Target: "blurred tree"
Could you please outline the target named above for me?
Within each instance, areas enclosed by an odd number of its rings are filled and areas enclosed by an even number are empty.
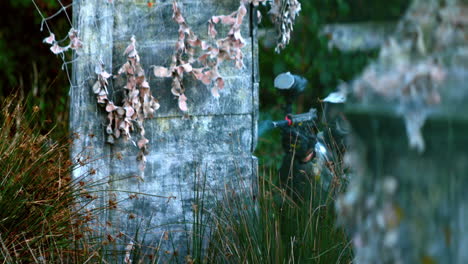
[[[352,161],[354,171],[347,191],[336,203],[341,219],[352,236],[355,247],[355,263],[451,263],[455,264],[468,263],[468,196],[466,190],[468,182],[468,152],[466,146],[468,99],[468,0],[414,0],[388,42],[383,45],[378,59],[368,65],[352,85],[352,92],[346,105],[346,114],[353,128],[353,145],[348,160]]]

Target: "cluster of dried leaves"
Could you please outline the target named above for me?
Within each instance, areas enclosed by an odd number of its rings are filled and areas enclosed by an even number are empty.
[[[160,106],[157,100],[152,96],[149,84],[146,79],[144,70],[140,63],[140,59],[136,47],[136,38],[132,36],[130,45],[126,49],[123,54],[127,56],[127,61],[119,70],[115,78],[122,77],[126,77],[126,85],[124,86],[125,94],[122,102],[122,106],[118,106],[109,99],[108,86],[108,80],[112,75],[104,70],[104,65],[97,67],[96,72],[98,79],[93,87],[93,92],[96,94],[98,103],[104,106],[107,113],[109,122],[106,131],[108,135],[107,142],[113,144],[115,139],[122,137],[126,140],[131,140],[131,131],[135,131],[135,123],[140,134],[140,138],[136,144],[140,150],[138,157],[140,164],[140,170],[144,171],[146,160],[145,156],[148,152],[147,145],[150,141],[145,137],[144,120],[148,118],[152,118],[154,113]]]
[[[54,54],[59,54],[67,51],[71,49],[76,50],[82,47],[82,43],[80,39],[78,37],[78,33],[79,33],[76,29],[72,28],[71,28],[67,36],[64,40],[57,41],[54,34],[50,32],[50,36],[44,39],[43,42],[52,45],[50,49]],[[59,43],[64,41],[69,38],[69,44],[66,46],[60,46]]]
[[[186,22],[176,1],[173,1],[173,19],[179,26],[179,35],[172,58],[172,62],[169,68],[158,66],[154,66],[154,75],[157,77],[172,77],[173,79],[171,92],[178,97],[178,106],[183,112],[188,110],[183,82],[184,73],[190,74],[196,79],[207,85],[213,85],[211,92],[214,97],[219,97],[219,90],[224,89],[224,80],[219,71],[219,65],[225,61],[234,61],[237,68],[244,68],[242,49],[246,43],[241,34],[241,26],[247,13],[246,5],[252,1],[241,1],[238,10],[228,15],[213,16],[208,22],[208,33],[214,42],[214,44],[209,44],[213,41],[206,41],[201,39],[197,36]],[[216,24],[223,24],[229,26],[230,30],[225,37],[215,39],[218,33],[216,30]],[[199,55],[196,55],[197,51],[201,51]],[[254,4],[258,5],[258,0]]]
[[[301,10],[301,5],[298,0],[269,0],[271,8],[269,12],[270,17],[272,21],[275,25],[277,33],[277,45],[275,51],[278,53],[288,45],[289,43],[295,22],[295,21]]]
[[[179,108],[183,111],[188,111],[187,100],[183,83],[184,73],[190,74],[196,79],[207,85],[212,85],[211,91],[213,96],[219,98],[219,90],[224,89],[224,80],[219,71],[219,66],[225,61],[234,61],[237,68],[244,68],[243,59],[243,53],[241,49],[245,46],[245,40],[241,34],[241,26],[247,13],[247,5],[251,4],[256,7],[261,3],[266,3],[268,0],[241,0],[238,10],[228,15],[213,16],[208,22],[208,33],[212,41],[206,41],[201,39],[197,36],[186,22],[176,1],[173,2],[173,19],[179,26],[179,36],[172,59],[171,67],[154,66],[154,75],[157,77],[172,77],[173,81],[171,91],[178,99]],[[278,41],[277,52],[284,48],[289,42],[294,22],[301,8],[300,3],[296,0],[276,0],[270,1],[271,7],[270,13],[272,20],[277,26],[279,36]],[[215,26],[219,24],[230,26],[227,36],[216,39],[218,33]],[[197,57],[196,55],[197,51],[201,51]]]

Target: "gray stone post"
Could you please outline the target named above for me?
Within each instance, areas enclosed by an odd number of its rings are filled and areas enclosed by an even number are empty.
[[[109,201],[117,201],[117,208],[104,210],[99,215],[102,235],[110,235],[123,245],[132,240],[150,250],[160,247],[171,252],[186,250],[186,244],[181,244],[189,234],[194,204],[193,198],[198,184],[205,182],[206,196],[220,194],[228,184],[238,189],[242,186],[250,187],[257,174],[257,159],[251,155],[256,145],[258,102],[258,73],[255,19],[249,10],[241,30],[247,44],[243,49],[245,68],[236,69],[233,62],[225,62],[220,70],[226,84],[218,99],[212,96],[209,87],[187,75],[184,81],[189,110],[185,112],[179,111],[176,98],[171,94],[171,78],[156,78],[152,73],[151,65],[169,66],[178,34],[178,25],[172,19],[172,1],[158,0],[150,7],[147,0],[77,1],[73,2],[75,28],[79,30],[83,46],[73,65],[73,86],[71,90],[71,131],[76,134],[72,152],[73,157],[98,159],[74,172],[75,179],[92,171],[91,180],[101,180],[104,184],[97,187],[103,191],[98,200],[91,203],[95,207],[109,207]],[[145,120],[146,137],[150,140],[144,180],[139,179],[138,163],[136,159],[139,149],[131,143],[118,140],[112,145],[106,143],[106,112],[96,101],[92,86],[96,80],[95,68],[101,59],[107,72],[116,73],[126,59],[123,53],[132,35],[136,38],[139,55],[154,97],[159,100],[160,108],[153,119]],[[179,5],[187,22],[201,38],[208,39],[207,21],[214,15],[227,15],[237,10],[240,1],[222,0],[179,0]],[[109,92],[117,104],[123,90],[114,82]],[[208,199],[207,209],[214,204],[215,199]],[[171,243],[175,240],[175,248]]]
[[[349,229],[352,236],[357,263],[468,263],[468,151],[467,147],[468,113],[468,2],[463,0],[416,0],[401,21],[391,39],[383,46],[378,60],[367,67],[351,86],[352,101],[347,105],[347,116],[352,125],[355,137],[347,158],[355,170],[347,191],[338,201],[337,205],[342,221]]]

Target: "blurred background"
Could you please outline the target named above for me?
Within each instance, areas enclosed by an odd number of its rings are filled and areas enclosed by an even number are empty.
[[[342,52],[328,47],[328,36],[319,34],[321,28],[326,24],[335,23],[373,21],[395,21],[402,15],[408,4],[408,0],[303,0],[301,12],[296,24],[290,44],[280,54],[276,53],[269,37],[272,27],[265,15],[260,26],[260,32],[264,37],[260,37],[260,66],[261,76],[260,99],[260,120],[283,119],[282,106],[284,100],[275,90],[272,83],[276,75],[286,71],[304,76],[309,82],[306,92],[298,99],[294,112],[303,113],[312,107],[321,108],[319,100],[335,89],[340,81],[348,81],[361,71],[368,61],[376,57],[378,50],[362,52]],[[39,105],[41,126],[46,132],[53,126],[55,135],[59,138],[68,134],[68,100],[69,82],[66,72],[62,70],[62,60],[51,53],[48,45],[41,43],[47,35],[47,30],[41,31],[41,17],[31,0],[2,0],[2,22],[0,26],[0,62],[3,68],[0,72],[0,98],[15,92],[31,101],[27,105]],[[265,167],[278,167],[282,156],[279,131],[268,131],[260,135],[258,147],[256,153]],[[49,17],[61,7],[57,0],[36,0],[37,7],[41,10],[44,16]],[[53,18],[50,22],[56,35],[65,35],[69,29],[68,22],[64,14]],[[62,0],[62,5],[69,5],[73,0]],[[261,12],[266,15],[267,8]]]

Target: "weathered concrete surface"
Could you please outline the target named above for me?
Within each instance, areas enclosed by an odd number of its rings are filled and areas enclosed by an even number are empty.
[[[184,79],[189,110],[186,114],[178,110],[176,98],[170,92],[170,80],[153,77],[150,65],[169,66],[177,37],[178,26],[172,19],[172,0],[160,1],[148,8],[147,1],[108,1],[74,1],[75,26],[80,32],[84,47],[74,65],[73,72],[75,85],[71,90],[71,130],[79,135],[73,146],[73,156],[85,155],[100,159],[74,173],[75,178],[92,169],[97,170],[94,179],[104,179],[107,183],[101,186],[105,194],[99,203],[93,202],[94,207],[107,206],[109,199],[119,202],[116,209],[106,210],[101,215],[102,220],[113,223],[101,229],[104,235],[111,235],[117,239],[117,243],[125,245],[131,238],[137,244],[144,244],[147,254],[154,254],[154,248],[159,247],[170,252],[187,250],[179,243],[190,235],[186,232],[192,221],[192,208],[196,178],[206,178],[207,187],[215,193],[223,189],[225,185],[250,186],[257,170],[257,159],[251,155],[256,143],[258,103],[258,49],[256,44],[254,19],[246,18],[241,32],[248,44],[243,48],[245,68],[236,69],[233,62],[224,63],[220,71],[227,83],[218,100],[212,96],[209,88],[188,76]],[[131,142],[118,141],[113,146],[105,143],[106,112],[97,105],[91,87],[96,78],[93,70],[102,58],[106,70],[115,73],[126,60],[123,53],[132,35],[136,37],[138,51],[154,96],[159,100],[161,107],[156,113],[156,118],[145,121],[146,137],[150,140],[148,160],[143,182],[132,176],[139,175],[136,157],[138,150]],[[229,14],[237,10],[240,2],[227,0],[178,1],[186,21],[199,36],[207,40],[207,22],[212,15]],[[115,80],[110,91],[113,100],[118,104],[122,89]],[[165,231],[169,231],[168,236],[176,241],[175,248],[166,239]],[[228,29],[220,27],[218,31],[221,36]],[[126,234],[118,238],[119,231]]]
[[[468,263],[468,193],[465,188],[468,183],[468,157],[466,132],[468,128],[468,19],[468,1],[416,0],[412,5],[393,36],[395,41],[383,47],[380,58],[366,69],[353,85],[354,100],[347,106],[347,116],[353,127],[355,137],[347,158],[355,170],[346,194],[338,200],[337,206],[342,220],[352,234],[357,263]],[[419,116],[423,118],[409,119],[426,121],[421,132],[426,147],[419,151],[409,148],[410,142],[407,138],[408,122],[403,121],[409,115]],[[433,72],[419,71],[414,79],[399,78],[411,76],[407,74],[400,75],[402,67],[410,64],[409,72],[430,61],[434,61],[445,72],[441,76],[435,67]],[[373,87],[376,83],[384,86]]]

